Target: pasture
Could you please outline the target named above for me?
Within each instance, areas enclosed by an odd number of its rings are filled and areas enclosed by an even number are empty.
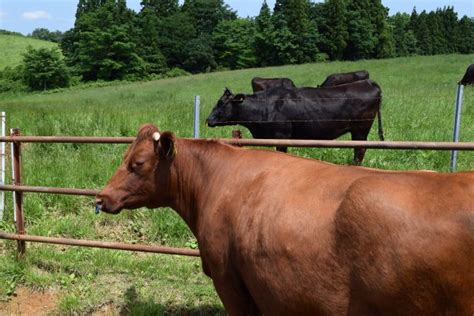
[[[57,47],[56,43],[40,40],[33,38],[25,37],[14,35],[0,34],[0,56],[3,56],[0,60],[0,70],[7,66],[11,66],[13,67],[17,65],[22,61],[23,57],[22,55],[25,53],[28,46],[31,46],[36,49],[45,47],[46,48],[50,48]]]
[[[191,137],[193,130],[193,97],[201,95],[201,137],[229,137],[233,127],[207,128],[203,122],[226,86],[236,93],[251,93],[251,77],[289,77],[299,86],[317,86],[331,73],[366,69],[382,89],[382,118],[387,140],[450,141],[452,137],[455,89],[466,68],[474,59],[474,55],[450,55],[302,65],[214,73],[146,82],[110,84],[104,87],[79,87],[46,93],[0,96],[0,110],[7,112],[7,127],[20,127],[23,135],[112,136],[134,136],[139,126],[150,121],[164,130],[171,130],[181,137]],[[54,313],[91,313],[107,306],[117,313],[142,314],[176,312],[191,314],[212,314],[224,312],[209,280],[202,273],[199,259],[94,249],[27,244],[27,255],[22,261],[15,260],[15,242],[0,241],[0,299],[7,300],[16,288],[25,287],[38,291],[47,290],[55,294]],[[27,233],[40,235],[196,247],[195,240],[183,222],[170,210],[149,210],[125,211],[120,216],[94,215],[92,198],[39,194],[25,194],[24,203]],[[23,151],[23,184],[28,185],[100,189],[120,163],[126,145],[55,144],[25,144]],[[363,166],[387,169],[430,169],[440,171],[448,171],[450,153],[438,151],[367,150]],[[351,162],[352,149],[290,149],[288,153],[344,164]],[[462,118],[461,141],[474,141],[474,88],[465,87]],[[473,152],[459,152],[458,170],[474,170],[474,156]],[[2,230],[13,231],[10,194],[7,194],[6,220],[0,224]],[[368,140],[378,140],[375,125]],[[250,137],[249,132],[242,128],[245,137]]]

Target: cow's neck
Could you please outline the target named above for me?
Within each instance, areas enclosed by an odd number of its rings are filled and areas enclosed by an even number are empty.
[[[178,139],[176,144],[177,152],[173,162],[171,171],[172,173],[171,187],[172,194],[170,206],[177,211],[197,237],[199,233],[199,223],[203,215],[203,211],[204,201],[215,192],[210,192],[210,187],[219,172],[226,169],[228,170],[231,164],[230,157],[227,153],[231,148],[227,145],[221,144],[214,141],[196,140]]]

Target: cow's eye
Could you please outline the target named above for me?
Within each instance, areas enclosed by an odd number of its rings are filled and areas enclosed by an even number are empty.
[[[144,163],[143,161],[136,161],[130,164],[130,171],[132,172],[136,172]]]

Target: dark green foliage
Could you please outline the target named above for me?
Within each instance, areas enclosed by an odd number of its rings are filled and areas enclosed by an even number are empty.
[[[460,53],[471,53],[474,49],[474,23],[472,18],[464,17],[459,21],[453,7],[445,7],[429,12],[424,11],[419,14],[414,7],[411,15],[398,13],[391,16],[380,0],[326,0],[322,2],[307,0],[276,0],[273,13],[265,0],[256,19],[237,18],[236,13],[222,0],[184,0],[180,6],[180,0],[142,0],[140,13],[135,13],[127,8],[125,0],[78,0],[75,27],[62,35],[44,29],[36,29],[31,36],[48,40],[60,35],[60,47],[75,75],[81,76],[82,80],[107,80],[163,77],[169,69],[179,68],[192,73],[228,68],[232,69],[336,60],[354,60],[400,56]]]
[[[255,25],[254,21],[247,19],[238,19],[234,20],[224,20],[220,22],[214,30],[212,39],[214,44],[214,48],[217,62],[221,66],[233,69],[249,68],[255,66],[256,63],[254,50],[254,41]]]
[[[151,10],[157,17],[164,17],[169,16],[177,12],[179,8],[178,0],[143,0],[141,1],[142,11],[146,8]]]
[[[217,25],[221,20],[229,20],[234,19],[237,17],[235,12],[231,10],[229,6],[225,4],[223,0],[185,0],[182,7],[182,11],[190,17],[199,35],[206,34],[211,34]]]
[[[399,57],[404,56],[408,56],[416,54],[416,39],[413,30],[410,29],[410,15],[403,13],[398,13],[393,16],[389,18],[389,23],[393,29],[394,42],[395,48],[395,56]]]
[[[15,67],[8,66],[0,70],[0,93],[5,92],[17,92],[26,90],[26,87],[23,82],[23,65],[19,65]]]
[[[274,52],[272,48],[272,39],[271,34],[273,34],[274,30],[271,18],[271,12],[269,7],[265,0],[264,0],[259,14],[255,20],[255,34],[254,38],[255,56],[257,65],[261,66],[265,66],[272,65],[274,58]]]
[[[61,42],[63,34],[62,32],[58,31],[50,32],[48,29],[44,28],[37,28],[28,36],[30,36],[37,39],[49,41],[57,43]]]
[[[159,30],[160,24],[159,19],[153,7],[143,6],[138,19],[138,29],[141,30],[135,40],[137,40],[137,54],[142,57],[146,64],[146,74],[158,74],[163,72],[166,68],[166,60],[160,49],[159,40]]]
[[[184,54],[183,66],[185,70],[191,72],[191,73],[208,72],[216,68],[217,64],[214,59],[213,51],[211,45],[211,39],[210,35],[204,34],[197,38],[193,39],[187,43],[184,47]]]
[[[326,53],[332,60],[339,60],[343,58],[343,55],[346,48],[349,34],[347,28],[347,14],[345,0],[327,0],[324,4],[316,5],[312,8],[313,14],[313,18],[316,19],[321,39],[320,46],[322,51]]]
[[[274,31],[273,45],[277,52],[277,64],[297,63],[301,63],[314,61],[315,56],[318,52],[317,43],[317,32],[316,25],[309,18],[309,11],[310,5],[308,0],[277,0],[275,4],[274,12],[272,20]]]
[[[70,78],[69,72],[64,62],[60,53],[57,49],[48,49],[44,48],[34,49],[30,47],[24,55],[22,69],[23,67],[23,79],[25,84],[32,90],[44,90],[62,87],[68,87]]]
[[[161,19],[159,29],[159,43],[161,51],[165,57],[168,66],[183,67],[183,62],[186,57],[186,47],[189,42],[196,37],[196,30],[189,16],[181,12],[178,12],[170,16]]]
[[[0,34],[11,35],[22,36],[24,35],[18,32],[14,32],[3,29],[0,29]]]
[[[76,72],[86,81],[93,80],[112,80],[142,77],[146,74],[147,64],[137,53],[135,44],[136,34],[134,27],[135,14],[131,10],[127,9],[124,1],[104,0],[99,6],[90,11],[84,11],[76,21],[73,33],[66,35],[67,40],[74,44],[64,51],[71,65],[75,67]]]
[[[459,35],[457,43],[457,50],[461,53],[468,54],[474,52],[474,20],[464,15],[459,22]]]

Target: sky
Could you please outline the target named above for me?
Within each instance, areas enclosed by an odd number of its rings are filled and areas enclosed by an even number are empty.
[[[19,32],[25,35],[32,32],[36,28],[46,28],[52,31],[58,30],[63,32],[73,27],[74,21],[74,17],[78,0],[0,0],[0,29],[5,29],[11,31]],[[453,6],[459,17],[466,15],[474,18],[474,0],[415,0],[411,1],[401,0],[382,0],[383,4],[390,9],[389,14],[392,15],[398,12],[402,12],[411,13],[414,6],[419,13],[423,10],[430,11],[447,6]],[[264,0],[224,0],[232,9],[237,11],[238,15],[242,17],[257,16]],[[127,0],[128,6],[138,12],[140,9],[140,0]],[[268,5],[272,8],[276,0],[267,0]]]

